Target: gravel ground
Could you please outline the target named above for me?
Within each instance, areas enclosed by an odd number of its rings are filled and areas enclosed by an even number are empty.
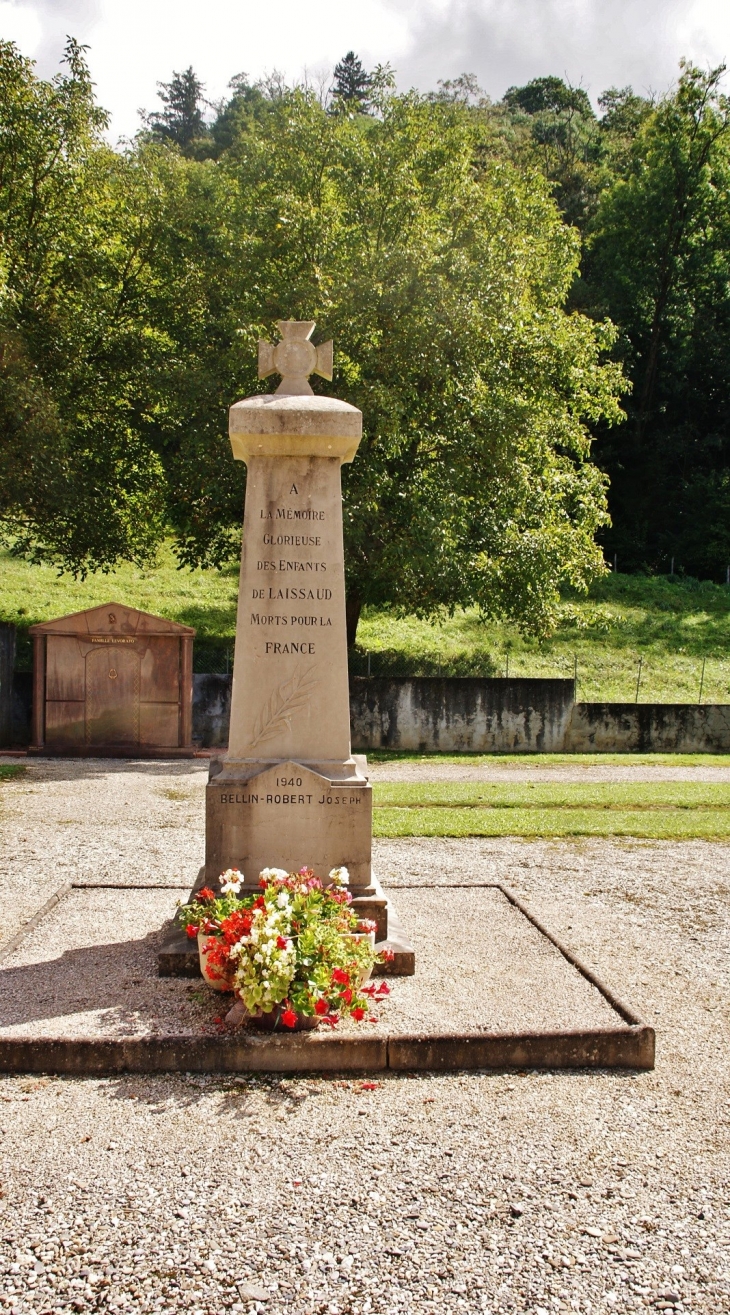
[[[106,1310],[214,1315],[229,1310],[354,1315],[398,1312],[619,1311],[730,1311],[728,1103],[728,848],[727,844],[501,840],[378,842],[378,870],[403,907],[407,885],[504,879],[657,1027],[658,1057],[654,1073],[394,1076],[369,1082],[322,1079],[182,1077],[98,1080],[0,1079],[0,1304],[19,1313]],[[3,787],[0,820],[6,853],[2,892],[5,922],[18,923],[20,909],[37,907],[73,870],[114,872],[120,881],[141,864],[163,884],[200,861],[203,764],[59,764],[59,777],[38,762],[26,781]],[[27,857],[15,864],[12,833],[27,836]],[[50,816],[70,818],[65,849]],[[130,794],[138,801],[136,824],[127,821]]]
[[[0,971],[0,1037],[111,1037],[194,1034],[216,1031],[212,1020],[231,1004],[199,983],[156,976],[162,924],[171,916],[176,902],[172,891],[72,890],[4,962]],[[398,910],[416,947],[418,970],[415,977],[390,979],[390,995],[375,1006],[376,1026],[352,1023],[345,1031],[375,1033],[488,1031],[623,1026],[620,1018],[600,995],[499,891],[454,889],[399,892]],[[468,942],[462,937],[465,924],[472,929]],[[446,1018],[442,1007],[445,995],[450,1003]]]
[[[26,759],[21,760],[26,771],[20,779],[0,785],[0,899],[4,914],[0,931],[0,947],[59,887],[69,882],[191,884],[204,858],[204,792],[208,769],[208,761],[146,762],[119,760]]]

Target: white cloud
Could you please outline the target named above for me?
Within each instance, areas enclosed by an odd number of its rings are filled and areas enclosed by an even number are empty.
[[[224,94],[231,76],[244,70],[253,78],[275,68],[292,77],[329,68],[350,48],[357,50],[367,67],[387,60],[396,67],[400,86],[434,87],[438,79],[473,71],[492,96],[500,96],[508,85],[552,72],[584,86],[595,96],[608,85],[632,83],[638,90],[663,89],[676,77],[678,61],[683,53],[701,63],[718,62],[730,53],[730,5],[721,0],[320,0],[312,6],[293,0],[208,0],[204,6],[197,0],[0,0],[0,35],[17,40],[24,52],[37,59],[39,72],[46,76],[56,70],[67,33],[90,45],[90,63],[101,103],[112,111],[114,134],[131,135],[138,126],[137,109],[155,107],[157,82],[192,64],[213,100]]]
[[[487,91],[498,98],[510,84],[520,84],[542,74],[557,74],[585,87],[595,98],[606,86],[633,84],[637,91],[662,90],[677,76],[679,58],[685,55],[703,64],[721,62],[730,51],[730,6],[715,0],[448,0],[424,0],[411,26],[411,48],[401,64],[401,75],[418,86],[433,86],[438,78],[452,77],[463,71],[474,72]]]

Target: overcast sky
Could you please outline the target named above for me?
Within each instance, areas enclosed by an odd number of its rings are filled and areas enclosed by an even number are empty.
[[[308,5],[299,0],[75,0],[0,0],[0,36],[16,41],[46,77],[56,71],[65,36],[70,33],[90,47],[89,58],[100,101],[112,114],[112,136],[132,135],[139,125],[137,110],[156,106],[156,82],[192,64],[213,100],[225,94],[230,77],[244,70],[252,79],[277,68],[291,78],[328,71],[345,52],[354,48],[368,68],[388,61],[396,69],[399,87],[433,88],[438,80],[471,71],[495,99],[509,86],[545,74],[557,74],[585,87],[594,99],[606,86],[632,84],[638,91],[663,91],[675,77],[682,54],[702,65],[719,63],[730,55],[730,3],[726,0],[316,0]]]

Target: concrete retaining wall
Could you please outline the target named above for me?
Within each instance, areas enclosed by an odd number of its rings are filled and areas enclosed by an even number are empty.
[[[730,752],[730,704],[657,704],[575,703],[565,738],[565,752],[627,752],[631,751],[693,753]]]
[[[430,752],[556,752],[562,749],[573,706],[574,688],[572,679],[433,678],[389,677],[378,678],[354,677],[349,685],[353,750],[385,749]]]
[[[573,681],[463,678],[356,677],[351,680],[350,702],[353,749],[363,751],[386,749],[421,752],[641,752],[730,753],[730,704],[573,703]],[[232,676],[219,674],[194,674],[193,739],[202,748],[224,748],[228,741]],[[29,743],[32,694],[32,674],[15,672],[14,683],[12,744],[21,746]]]

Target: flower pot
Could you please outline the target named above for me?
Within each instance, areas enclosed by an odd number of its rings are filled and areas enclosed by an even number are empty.
[[[265,1012],[261,1011],[252,1015],[251,1020],[252,1025],[262,1030],[279,1031],[283,1033],[315,1029],[319,1026],[321,1019],[317,1016],[309,1016],[297,1014],[294,1027],[287,1027],[281,1021],[281,1016],[284,1011],[283,1005],[278,1005]]]
[[[222,992],[231,992],[233,988],[233,965],[227,970],[218,966],[208,963],[209,948],[223,944],[223,938],[213,933],[199,932],[197,937],[201,975],[212,989]]]
[[[374,949],[375,945],[375,932],[351,932],[345,934],[346,938],[356,942],[367,941]],[[361,987],[369,980],[372,974],[372,968],[360,975],[358,986]]]

